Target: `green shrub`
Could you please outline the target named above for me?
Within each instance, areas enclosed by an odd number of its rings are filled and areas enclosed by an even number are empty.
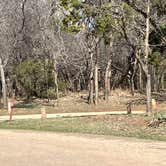
[[[46,63],[40,60],[29,60],[22,62],[16,69],[16,75],[18,79],[18,81],[26,93],[26,94],[28,98],[33,96],[42,98],[46,98],[48,94],[47,93],[49,88],[54,88],[54,79],[52,71],[52,64],[49,62]]]

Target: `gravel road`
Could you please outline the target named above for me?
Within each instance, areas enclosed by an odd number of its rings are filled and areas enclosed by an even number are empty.
[[[166,142],[150,141],[134,139],[126,138],[119,138],[115,137],[103,136],[72,134],[65,134],[45,132],[24,131],[6,130],[0,130],[0,165],[3,166],[166,166]]]

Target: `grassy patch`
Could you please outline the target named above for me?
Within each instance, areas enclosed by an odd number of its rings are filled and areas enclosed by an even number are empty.
[[[144,139],[148,139],[166,141],[166,126],[163,125],[156,129],[146,127],[146,120],[148,120],[143,118],[145,117],[137,116],[105,116],[101,117],[92,117],[86,118],[88,117],[80,118],[69,118],[57,119],[35,120],[19,120],[11,122],[0,122],[0,128],[7,129],[17,129],[32,130],[49,131],[62,132],[83,133],[91,134],[108,135],[131,137],[132,137]]]

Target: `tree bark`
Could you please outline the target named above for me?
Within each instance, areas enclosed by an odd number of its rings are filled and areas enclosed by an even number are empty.
[[[151,78],[149,73],[147,76],[146,92],[147,96],[147,108],[146,106],[147,113],[150,113],[152,111],[151,100],[152,100],[151,97]]]
[[[95,90],[95,101],[94,99],[96,106],[98,103],[99,90],[97,89],[99,89],[98,82],[98,64],[99,50],[99,43],[97,43],[96,46],[96,60],[95,64],[94,77],[94,84],[95,88],[94,86]]]
[[[108,103],[110,91],[110,84],[111,72],[110,67],[111,69],[111,62],[113,61],[109,60],[106,68],[105,75],[105,99]]]
[[[152,84],[153,88],[153,91],[156,92],[157,92],[157,88],[158,90],[157,86],[158,82],[157,84],[158,81],[157,80],[156,71],[154,66],[152,66],[153,80],[152,78],[153,83],[152,81],[153,85]]]
[[[4,68],[2,63],[2,59],[0,57],[0,67],[1,75],[2,89],[3,103],[3,107],[6,108],[7,108],[7,95],[6,84],[5,77]]]
[[[148,61],[149,55],[149,34],[150,26],[149,22],[150,18],[150,0],[147,0],[147,10],[146,25],[146,29],[145,44],[145,54],[144,63],[141,58],[138,54],[137,52],[136,57],[140,64],[145,74],[146,78],[146,110],[147,114],[151,113],[152,109],[151,108],[151,75],[149,73],[149,64],[148,66],[149,59]]]
[[[142,69],[140,63],[139,65],[139,87],[142,92],[143,88],[143,84],[142,73]]]
[[[91,71],[90,76],[89,89],[89,104],[93,104],[93,91],[94,87],[93,84],[94,86],[93,75],[93,71]]]
[[[131,76],[131,91],[133,97],[134,95],[135,87],[134,83],[134,79],[136,72],[137,63],[137,59],[135,57],[135,61],[133,65],[133,72]]]
[[[146,30],[145,45],[145,73],[147,78],[146,89],[147,103],[146,112],[149,113],[152,111],[151,108],[151,77],[149,73],[148,66],[149,50],[149,34],[150,26],[149,22],[150,18],[150,0],[147,0],[147,10],[146,25]]]
[[[91,53],[90,57],[91,55],[91,59],[89,60],[91,60],[90,64],[91,62],[91,67],[89,79],[89,95],[88,99],[89,97],[88,101],[89,99],[89,104],[93,104],[94,100],[93,102],[93,98],[94,84],[94,77],[93,79],[94,75],[93,68],[94,70],[93,63],[93,54]]]
[[[95,66],[95,70],[94,73],[95,71],[94,75],[94,79],[95,91],[95,100],[94,100],[96,105],[97,103],[98,105],[98,98],[99,94],[98,89],[98,65],[96,62]]]
[[[59,100],[59,93],[58,80],[58,76],[57,65],[57,61],[55,55],[53,56],[54,70],[54,77],[55,89],[56,93],[57,103]]]
[[[161,77],[161,86],[162,90],[165,90],[165,83],[164,80],[165,82],[164,77],[165,79],[165,74],[163,73]]]

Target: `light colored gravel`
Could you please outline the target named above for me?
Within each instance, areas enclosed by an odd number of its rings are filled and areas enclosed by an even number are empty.
[[[61,134],[45,132],[40,132],[5,130],[0,130],[0,165],[5,166],[166,166],[166,142],[148,141],[134,139],[122,138],[111,137],[105,136],[95,136],[75,134]]]

